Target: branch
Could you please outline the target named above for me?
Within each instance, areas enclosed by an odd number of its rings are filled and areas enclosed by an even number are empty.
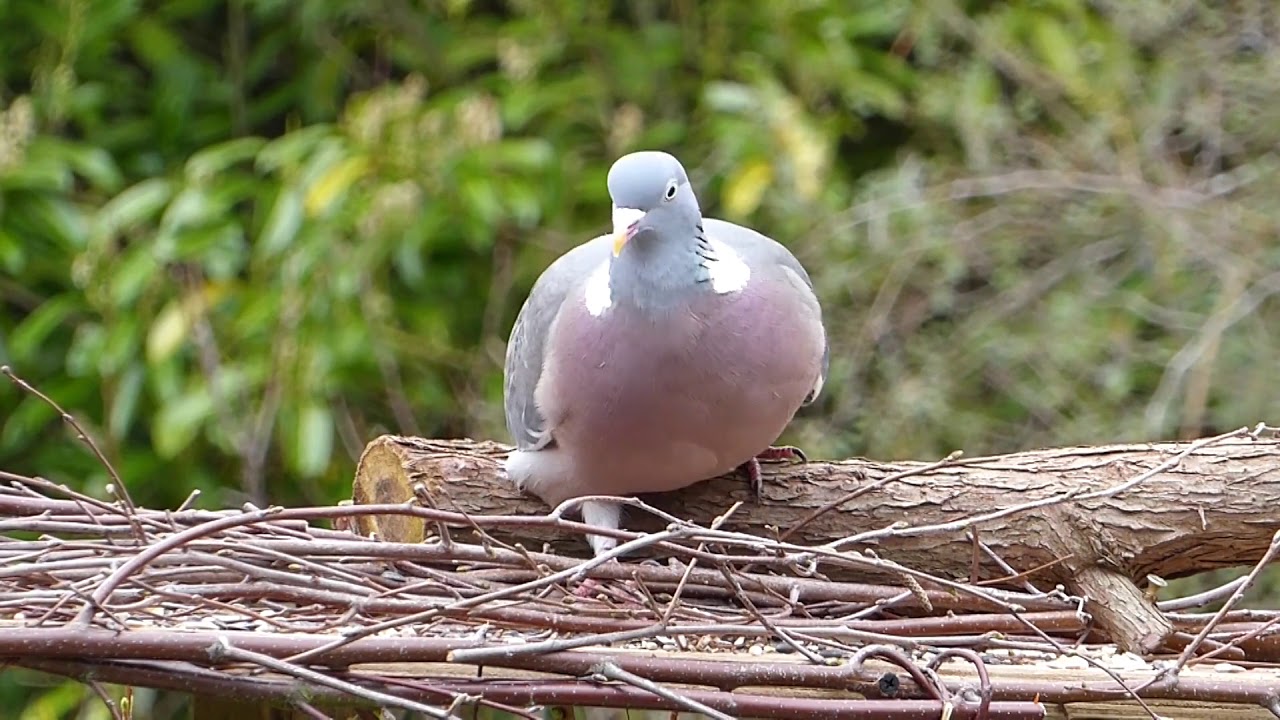
[[[724,476],[679,491],[643,498],[662,514],[631,511],[624,525],[629,531],[653,533],[669,526],[671,517],[707,527],[734,502],[744,503],[722,526],[729,532],[775,539],[784,528],[790,545],[870,552],[892,563],[878,570],[859,566],[855,577],[839,566],[825,565],[821,572],[832,579],[886,580],[900,567],[948,578],[967,578],[972,583],[1008,577],[1010,567],[1018,569],[1021,579],[1036,578],[1064,584],[1071,594],[1087,599],[1099,625],[1125,649],[1149,653],[1170,636],[1172,627],[1138,586],[1148,576],[1175,578],[1215,569],[1254,564],[1267,550],[1280,518],[1268,510],[1280,503],[1280,443],[1243,429],[1190,443],[1164,443],[1054,449],[932,463],[883,463],[860,460],[767,466],[765,488],[757,503],[740,477]],[[505,546],[544,547],[562,555],[586,556],[588,548],[577,535],[550,524],[488,526],[485,517],[546,515],[547,508],[534,498],[520,494],[505,478],[500,463],[510,448],[495,443],[382,436],[369,444],[358,466],[353,497],[357,504],[414,502],[418,491],[436,499],[437,508],[459,512],[484,525],[485,539]],[[359,530],[382,540],[417,543],[428,537],[428,525],[415,517],[378,515],[359,518]],[[971,529],[981,529],[983,550],[993,557],[975,557]],[[669,554],[669,548],[652,543],[637,556]]]
[[[1252,509],[1270,504],[1277,446],[1258,429],[1183,444],[1063,450],[933,463],[878,464],[859,461],[773,468],[763,502],[752,502],[740,479],[718,479],[670,496],[624,500],[631,515],[612,554],[585,559],[588,526],[570,519],[573,502],[550,510],[515,494],[500,476],[501,445],[381,438],[365,453],[355,495],[376,502],[323,507],[157,510],[98,500],[46,480],[0,472],[0,661],[98,681],[180,688],[202,695],[280,700],[315,718],[311,702],[425,708],[444,717],[477,702],[492,707],[576,704],[678,710],[697,708],[735,717],[1044,717],[1046,704],[1102,703],[1131,718],[1151,718],[1176,706],[1213,717],[1241,704],[1278,708],[1273,675],[1280,657],[1280,612],[1246,608],[1238,600],[1271,557],[1257,552],[1249,578],[1198,595],[1155,602],[1163,582],[1139,591],[1133,575],[1149,568],[1195,568],[1225,561],[1195,546],[1178,558],[1178,543],[1215,543],[1237,559],[1248,557],[1250,536],[1275,521]],[[376,530],[377,538],[323,526]],[[1109,640],[1143,655],[1119,653]]]

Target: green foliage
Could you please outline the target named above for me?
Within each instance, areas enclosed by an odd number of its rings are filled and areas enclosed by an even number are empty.
[[[500,373],[505,334],[530,284],[555,255],[608,227],[604,172],[618,154],[644,147],[669,148],[687,161],[707,213],[753,225],[789,244],[809,266],[824,299],[834,351],[827,393],[790,431],[812,454],[930,458],[961,448],[973,455],[1043,445],[1195,435],[1280,417],[1272,359],[1280,352],[1277,142],[1280,138],[1280,45],[1266,35],[1280,13],[1265,3],[1242,7],[1139,0],[1008,2],[736,3],[434,0],[361,2],[0,0],[0,358],[78,415],[120,470],[140,503],[173,506],[199,487],[206,504],[332,502],[347,495],[354,456],[379,431],[503,438]],[[38,400],[1,387],[0,465],[100,491],[107,475]]]
[[[643,146],[703,148],[703,160],[682,151],[699,174],[706,204],[740,220],[811,213],[847,193],[832,166],[836,138],[867,133],[864,117],[901,117],[912,75],[901,59],[879,48],[906,18],[906,10],[868,9],[843,18],[819,7],[740,14],[729,4],[711,4],[685,16],[654,3],[617,13],[589,1],[559,3],[550,13],[529,2],[493,12],[465,3],[441,3],[419,11],[393,3],[294,7],[273,2],[171,3],[151,13],[135,3],[60,3],[10,2],[6,45],[20,49],[3,65],[13,139],[1,177],[6,211],[0,223],[0,258],[10,279],[3,359],[81,414],[145,503],[173,504],[198,487],[216,504],[234,501],[233,488],[259,500],[330,502],[345,495],[353,456],[370,436],[387,429],[434,435],[499,435],[501,341],[524,293],[551,257],[603,228],[604,172],[617,154]],[[0,450],[22,468],[93,486],[107,479],[85,456],[67,456],[50,410],[8,391],[15,410],[6,423]],[[831,54],[818,76],[804,69]]]

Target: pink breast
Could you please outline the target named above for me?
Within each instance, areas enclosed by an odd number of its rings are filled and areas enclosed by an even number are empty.
[[[805,326],[802,303],[764,303],[759,296],[765,286],[758,282],[742,294],[727,296],[702,295],[684,311],[657,318],[617,305],[603,318],[591,317],[580,303],[565,308],[550,345],[560,349],[547,369],[551,374],[538,399],[552,421],[561,447],[573,454],[586,482],[607,484],[613,494],[673,489],[734,468],[774,441],[788,423],[815,380],[822,350],[821,336],[795,330]]]

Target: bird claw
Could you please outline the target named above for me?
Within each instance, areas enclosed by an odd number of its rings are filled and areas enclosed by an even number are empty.
[[[754,457],[739,466],[738,471],[744,473],[749,484],[750,493],[753,501],[759,502],[762,496],[763,484],[763,480],[762,473],[758,459]]]
[[[586,578],[570,593],[576,597],[586,599],[595,599],[622,606],[634,606],[644,610],[647,606],[640,592],[635,589],[634,581],[628,581],[603,583],[593,578]]]
[[[793,446],[770,446],[746,462],[739,466],[738,470],[744,474],[750,485],[750,490],[753,500],[757,502],[761,499],[763,488],[763,479],[760,461],[785,460],[797,460],[801,462],[807,462],[807,456],[800,448]]]
[[[808,462],[807,455],[797,446],[771,446],[757,454],[756,458],[760,460],[797,460],[801,462]]]
[[[575,588],[572,594],[577,597],[584,598],[588,598],[602,589],[600,583],[593,578],[587,578],[583,579],[582,583]]]

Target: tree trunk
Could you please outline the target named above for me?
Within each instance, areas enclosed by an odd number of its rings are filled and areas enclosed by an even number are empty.
[[[1280,442],[1239,434],[1191,443],[1163,443],[1051,449],[942,463],[874,462],[861,459],[801,464],[766,464],[762,498],[754,500],[744,479],[726,475],[682,490],[641,499],[672,515],[706,526],[738,500],[745,503],[722,528],[771,538],[789,530],[788,542],[814,546],[845,539],[842,550],[867,549],[907,567],[955,579],[981,580],[1009,576],[1009,571],[975,549],[974,535],[1015,572],[1036,571],[1091,599],[1106,598],[1089,609],[1122,647],[1142,651],[1154,649],[1170,631],[1169,624],[1137,587],[1149,574],[1170,579],[1218,568],[1253,564],[1266,552],[1280,524]],[[383,436],[369,443],[356,471],[354,498],[357,503],[401,502],[414,497],[413,484],[421,482],[440,507],[477,515],[542,515],[549,509],[539,501],[514,490],[500,467],[508,447],[494,443]],[[557,537],[550,531],[517,529],[496,537],[535,548],[547,543],[558,554],[586,556],[589,550],[581,536]],[[404,516],[369,518],[360,529],[388,540],[417,542],[426,536],[423,522]],[[645,513],[631,512],[624,522],[628,530],[659,531],[666,523]],[[816,510],[857,492],[856,496],[811,520]]]

